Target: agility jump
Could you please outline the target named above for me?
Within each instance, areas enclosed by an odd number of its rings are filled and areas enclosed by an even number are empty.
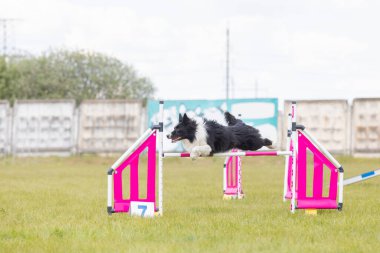
[[[226,157],[224,169],[223,184],[224,198],[240,198],[244,196],[241,185],[241,156],[285,156],[284,191],[284,200],[291,200],[290,209],[293,214],[296,209],[335,209],[342,210],[343,204],[343,168],[327,150],[301,125],[296,125],[296,102],[292,102],[288,126],[286,151],[242,151],[234,150],[230,152],[212,154],[217,157]],[[111,167],[108,171],[108,191],[107,210],[109,214],[123,212],[128,212],[132,215],[144,217],[163,216],[163,158],[177,157],[190,157],[190,153],[163,153],[163,136],[164,102],[160,100],[159,109],[160,121],[145,132]],[[147,149],[147,161],[148,165],[146,185],[146,197],[140,199],[139,192],[139,156]],[[314,155],[312,195],[307,195],[307,150]],[[122,171],[129,166],[129,178],[128,182],[129,190],[129,197],[125,198],[123,192]],[[324,165],[330,170],[330,174],[327,197],[323,194],[324,182]],[[158,185],[158,202],[156,196],[156,180]],[[157,142],[158,144],[158,163],[156,156]],[[158,167],[158,180],[155,179]]]

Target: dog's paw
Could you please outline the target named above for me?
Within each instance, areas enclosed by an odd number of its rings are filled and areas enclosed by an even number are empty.
[[[192,152],[190,153],[190,157],[192,160],[196,160],[199,156],[200,157],[199,153],[197,152]]]

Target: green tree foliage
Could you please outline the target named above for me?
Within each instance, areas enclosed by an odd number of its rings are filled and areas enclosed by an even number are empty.
[[[6,63],[5,58],[1,57],[0,58],[0,99],[5,99],[14,100],[15,98],[16,88],[12,83],[17,77],[17,73],[13,67],[9,67]]]
[[[0,99],[57,99],[66,98],[75,99],[78,103],[84,99],[113,99],[136,98],[145,99],[151,97],[154,92],[154,87],[149,79],[144,77],[140,77],[132,67],[123,63],[118,59],[98,53],[79,51],[73,51],[60,50],[49,52],[37,57],[33,56],[17,57],[10,58],[7,64],[4,59],[0,59]]]

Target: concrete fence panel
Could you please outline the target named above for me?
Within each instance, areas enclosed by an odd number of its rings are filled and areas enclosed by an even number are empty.
[[[352,150],[354,155],[380,155],[380,98],[359,98],[354,100],[352,106]]]
[[[79,124],[78,147],[78,151],[81,153],[106,153],[123,152],[139,137],[142,131],[142,125],[145,115],[143,115],[142,101],[138,100],[88,100],[82,102],[79,109]]]
[[[0,155],[8,154],[10,151],[11,143],[10,145],[11,135],[11,120],[10,109],[8,101],[0,101]]]
[[[83,101],[77,109],[73,100],[21,100],[15,102],[13,109],[7,101],[0,101],[0,155],[8,154],[23,155],[68,155],[78,153],[110,153],[123,152],[138,138],[146,126],[157,122],[157,101],[150,101],[146,110],[140,100],[95,100]],[[346,100],[299,100],[297,104],[298,111],[297,122],[306,126],[309,131],[331,152],[340,154],[369,155],[380,155],[380,98],[374,98],[368,99],[361,98],[353,100],[351,108]],[[273,139],[280,138],[283,149],[286,137],[287,115],[289,113],[290,101],[285,101],[284,113],[277,113],[277,100],[270,100],[235,100],[228,104],[223,104],[223,100],[209,101],[166,101],[165,106],[166,113],[165,124],[166,130],[171,129],[178,117],[179,112],[186,112],[217,119],[221,117],[222,111],[227,109],[236,114],[241,113],[244,120],[259,128],[265,136]],[[259,112],[262,114],[251,116],[252,112]],[[165,143],[167,148],[171,144]]]
[[[13,127],[12,152],[17,155],[50,155],[54,154],[61,155],[68,155],[74,153],[75,141],[74,143],[75,121],[74,117],[75,103],[73,100],[23,100],[21,101],[16,101],[13,110]]]
[[[350,145],[349,136],[350,127],[349,126],[349,105],[347,100],[297,100],[297,124],[301,124],[305,126],[330,152],[340,154],[348,154]],[[287,124],[287,116],[290,111],[290,107],[291,101],[285,101],[284,108],[284,112],[283,121],[284,119],[283,127],[286,128]],[[282,142],[284,145],[286,136],[285,134]]]

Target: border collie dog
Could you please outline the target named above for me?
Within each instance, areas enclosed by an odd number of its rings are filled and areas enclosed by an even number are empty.
[[[193,119],[188,117],[186,113],[183,116],[179,113],[179,122],[171,133],[166,136],[174,142],[181,141],[187,152],[190,152],[190,156],[194,159],[200,156],[209,156],[215,154],[213,153],[225,152],[235,148],[242,150],[257,150],[264,146],[272,148],[272,141],[262,137],[258,130],[255,128],[245,124],[242,120],[236,118],[228,112],[224,112],[224,116],[229,126],[225,126],[218,123],[216,121],[198,118]]]

